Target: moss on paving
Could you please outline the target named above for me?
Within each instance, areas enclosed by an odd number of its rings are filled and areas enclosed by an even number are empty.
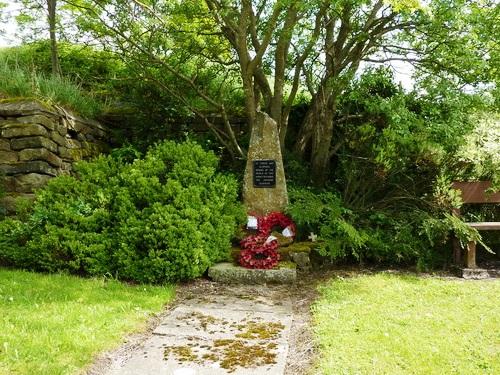
[[[209,346],[205,343],[201,344],[191,341],[185,345],[175,345],[166,347],[164,351],[164,359],[168,361],[171,357],[180,363],[192,362],[202,366],[206,366],[208,362],[214,363],[218,362],[221,368],[228,370],[228,372],[233,372],[240,368],[249,368],[267,365],[271,365],[276,363],[277,351],[276,353],[277,345],[273,340],[277,339],[285,327],[280,323],[259,321],[260,322],[253,321],[245,321],[241,324],[233,323],[227,328],[233,328],[239,331],[233,338],[223,339],[216,339]],[[209,316],[203,316],[202,321],[209,320],[215,322],[216,318],[212,317],[215,320],[211,320]]]

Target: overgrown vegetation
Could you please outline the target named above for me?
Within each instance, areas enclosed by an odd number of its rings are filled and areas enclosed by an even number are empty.
[[[7,98],[12,99],[35,98],[40,100],[49,104],[54,104],[63,106],[74,111],[82,116],[92,118],[98,115],[102,111],[103,105],[94,99],[89,95],[85,94],[79,86],[65,78],[53,77],[49,77],[41,73],[33,72],[28,72],[24,70],[9,67],[6,63],[0,62],[0,75],[2,78],[0,81],[0,98]]]
[[[460,280],[382,273],[374,275],[347,276],[334,278],[320,287],[320,297],[313,309],[316,340],[319,346],[319,357],[314,374],[446,374],[456,373],[473,374],[494,374],[500,371],[499,349],[497,343],[498,312],[497,297],[500,290],[500,282],[490,280],[465,283]]]
[[[460,199],[450,188],[452,180],[498,179],[500,165],[494,149],[497,125],[494,119],[487,123],[474,115],[474,109],[481,106],[481,98],[471,95],[444,93],[435,88],[424,94],[406,93],[394,84],[391,75],[385,70],[366,72],[342,97],[338,118],[347,119],[340,127],[327,186],[323,189],[314,189],[305,178],[293,181],[289,211],[305,233],[312,231],[319,235],[319,251],[335,260],[348,259],[396,264],[417,264],[420,270],[445,264],[450,257],[450,234],[455,233],[464,245],[471,240],[482,242],[480,235],[451,214],[452,209],[461,205]],[[300,164],[294,163],[289,170],[289,175],[307,175],[307,169],[300,171]]]
[[[64,271],[86,275],[112,275],[116,278],[141,282],[171,282],[201,276],[210,265],[229,256],[230,241],[243,211],[237,202],[237,183],[234,178],[217,172],[217,157],[191,142],[180,144],[165,142],[150,149],[143,158],[126,163],[124,155],[102,156],[92,162],[81,162],[75,168],[77,177],[63,176],[53,179],[46,188],[38,192],[35,204],[28,212],[20,212],[18,219],[8,219],[0,223],[0,263],[47,272]]]
[[[20,271],[14,271],[0,268],[0,310],[2,318],[0,322],[0,374],[36,374],[45,375],[81,373],[92,363],[100,352],[112,349],[122,343],[123,336],[144,329],[146,322],[151,315],[160,311],[164,305],[172,300],[175,290],[169,286],[133,286],[124,284],[109,278],[84,279],[66,275],[45,275]]]
[[[299,224],[303,238],[311,231],[319,234],[319,252],[333,259],[418,265],[419,270],[447,264],[450,257],[450,233],[455,232],[463,243],[482,238],[449,212],[461,204],[449,187],[452,180],[488,179],[500,186],[498,99],[498,24],[498,7],[490,0],[481,3],[434,0],[428,2],[396,0],[386,1],[251,1],[232,4],[218,0],[185,2],[158,1],[134,2],[85,0],[77,3],[57,2],[58,30],[69,29],[68,35],[58,35],[57,47],[61,74],[109,107],[103,120],[117,131],[113,138],[127,146],[118,152],[127,158],[161,139],[193,139],[222,157],[223,168],[242,174],[247,143],[258,109],[268,113],[277,123],[291,191],[290,213]],[[12,79],[1,83],[35,96],[42,85],[29,78],[53,73],[53,43],[28,37],[31,42],[0,52],[0,58]],[[396,84],[387,63],[394,59],[408,60],[414,67],[415,90],[407,92]],[[18,20],[27,29],[48,26],[35,21],[46,5],[25,0],[35,6],[24,8]],[[468,219],[497,221],[500,214],[497,207],[463,210]],[[111,246],[101,241],[108,235],[92,229],[99,240],[86,240],[102,249]],[[485,241],[493,250],[500,239],[496,231]],[[87,104],[75,102],[76,111],[82,112]],[[99,180],[93,188],[96,193],[104,183]]]

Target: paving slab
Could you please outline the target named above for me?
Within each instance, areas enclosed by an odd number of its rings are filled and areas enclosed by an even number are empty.
[[[479,268],[464,268],[462,269],[461,270],[461,276],[465,279],[478,279],[476,280],[482,279],[486,279],[490,277],[488,270]]]
[[[211,295],[212,294],[192,296],[189,299],[190,305],[197,306],[197,305],[211,308],[220,309],[221,307],[228,310],[243,311],[254,311],[280,313],[288,314],[293,308],[291,300],[288,298],[275,298],[274,296],[264,295],[257,295],[249,293],[245,293],[237,292],[238,293]],[[230,293],[230,291],[225,293]]]
[[[241,332],[245,327],[249,325],[255,329],[259,327],[265,328],[266,325],[282,324],[286,323],[290,326],[291,315],[280,312],[266,312],[208,308],[204,306],[179,306],[171,312],[170,317],[158,325],[153,333],[161,335],[188,336],[198,336],[222,339],[228,339]],[[282,334],[274,340],[286,339]]]
[[[219,263],[209,268],[208,272],[208,276],[215,281],[220,283],[235,284],[264,284],[268,283],[273,284],[291,284],[295,282],[297,278],[297,273],[296,268],[291,268],[287,267],[272,269],[248,269],[232,263],[225,262],[223,263]]]
[[[112,364],[105,375],[222,375],[227,374],[244,375],[265,374],[280,375],[284,373],[289,346],[290,330],[293,318],[292,309],[292,302],[289,296],[272,294],[263,286],[259,289],[254,288],[243,294],[240,288],[226,288],[218,294],[199,293],[184,299],[162,319],[149,338],[123,362]]]

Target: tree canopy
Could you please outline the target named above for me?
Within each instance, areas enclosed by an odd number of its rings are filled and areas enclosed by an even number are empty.
[[[64,33],[64,38],[98,46],[118,55],[137,78],[155,86],[201,119],[217,140],[234,158],[245,158],[244,143],[231,124],[231,114],[240,108],[246,118],[249,131],[253,127],[256,111],[266,111],[277,122],[283,149],[287,142],[300,157],[310,162],[315,184],[323,185],[335,147],[340,123],[339,100],[354,79],[368,66],[400,61],[413,65],[417,81],[427,91],[444,82],[450,89],[468,87],[494,87],[498,82],[498,61],[499,9],[494,0],[471,1],[467,0],[342,0],[338,1],[324,0],[240,0],[193,0],[180,2],[168,0],[60,0],[58,19],[70,21],[72,31]],[[290,137],[288,132],[290,112],[301,97],[309,103],[298,130]],[[222,120],[222,128],[214,123],[214,115]],[[39,0],[21,0],[34,3]]]

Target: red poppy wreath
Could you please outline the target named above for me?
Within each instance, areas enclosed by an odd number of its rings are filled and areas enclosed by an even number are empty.
[[[275,237],[269,236],[273,228],[277,226],[285,229],[293,237],[295,234],[295,226],[292,220],[283,214],[278,212],[274,212],[266,216],[258,218],[258,234],[247,237],[240,242],[241,249],[239,260],[240,265],[247,268],[262,269],[270,269],[275,267],[278,263],[280,256],[277,250],[279,246],[278,240]]]

